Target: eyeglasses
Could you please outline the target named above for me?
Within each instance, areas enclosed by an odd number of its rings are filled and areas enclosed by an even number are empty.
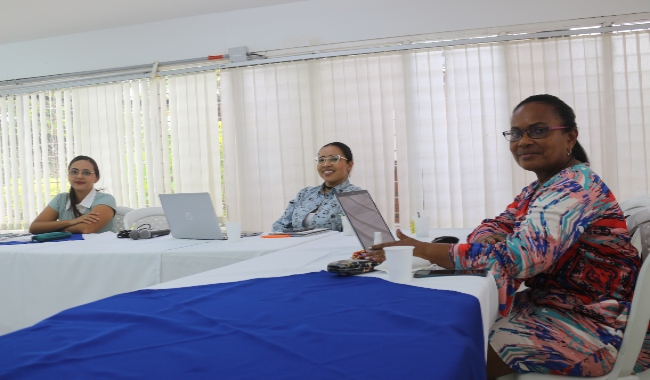
[[[532,126],[527,129],[528,130],[514,129],[502,133],[506,140],[511,142],[515,142],[520,140],[523,138],[523,134],[526,133],[530,138],[535,139],[539,139],[547,137],[551,130],[570,128],[566,126]]]
[[[80,174],[84,177],[87,177],[95,173],[88,170],[84,170],[80,171],[77,169],[70,169],[67,173],[71,176],[76,176]]]
[[[336,164],[342,159],[346,160],[347,161],[348,159],[337,154],[338,155],[332,155],[328,157],[321,156],[314,159],[317,163],[317,165],[324,165],[327,160],[330,164]]]

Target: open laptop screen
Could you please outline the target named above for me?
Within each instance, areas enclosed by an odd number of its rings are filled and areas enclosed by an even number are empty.
[[[161,202],[171,233],[174,238],[185,239],[203,239],[218,240],[223,239],[222,233],[217,218],[209,193],[205,192],[201,193],[191,193],[159,194],[159,198]]]
[[[365,190],[360,191],[337,193],[336,195],[364,250],[373,245],[374,237],[374,232],[381,232],[382,238],[382,242],[391,242],[395,240],[381,214],[377,208],[369,193]]]

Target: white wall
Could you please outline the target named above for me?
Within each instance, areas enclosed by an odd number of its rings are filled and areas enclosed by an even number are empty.
[[[436,1],[414,0],[312,0],[269,7],[213,14],[63,36],[17,43],[0,45],[0,80],[4,80],[152,63],[156,61],[171,61],[226,53],[228,47],[247,46],[251,52],[334,44],[372,39],[404,36],[596,17],[650,12],[650,1],[646,0],[493,0],[487,1],[469,0]]]

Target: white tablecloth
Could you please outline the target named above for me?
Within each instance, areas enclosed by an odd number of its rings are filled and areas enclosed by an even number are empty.
[[[17,245],[0,245],[0,335],[26,327],[63,310],[113,295],[145,288],[182,275],[190,275],[262,255],[285,248],[305,243],[338,233],[333,232],[301,238],[265,239],[258,237],[243,238],[240,243],[230,243],[223,241],[177,239],[167,236],[143,240],[117,239],[113,232],[101,234],[84,235],[85,240]]]
[[[243,238],[237,243],[231,243],[227,241],[210,241],[204,244],[165,250],[162,254],[162,282],[165,282],[247,260],[280,250],[300,245],[334,235],[342,235],[333,231],[311,236],[284,238],[263,238],[258,236]]]
[[[353,252],[360,249],[360,244],[356,236],[346,236],[341,233],[328,234],[325,238],[303,244],[299,246],[275,251],[272,255],[268,255],[243,263],[234,264],[227,267],[163,283],[151,288],[169,288],[238,281],[247,279],[263,277],[274,277],[293,274],[305,273],[325,269],[328,262],[349,258]],[[423,241],[429,241],[438,236],[456,236],[464,243],[467,235],[472,229],[462,228],[432,229],[428,238],[416,238]],[[331,257],[335,258],[327,261]]]
[[[62,310],[113,295],[138,289],[160,283],[160,252],[164,249],[194,245],[195,241],[171,240],[162,238],[145,241],[136,241],[129,239],[117,239],[113,233],[94,236],[88,240],[63,242],[0,246],[0,335],[31,325]]]

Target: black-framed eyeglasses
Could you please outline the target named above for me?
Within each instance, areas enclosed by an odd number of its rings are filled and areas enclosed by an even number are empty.
[[[90,176],[95,173],[91,171],[87,170],[81,170],[81,171],[77,169],[70,169],[67,173],[71,176],[76,176],[80,174],[84,177],[86,177]]]
[[[314,159],[316,161],[317,165],[324,165],[327,160],[330,164],[336,164],[342,159],[343,159],[347,161],[348,159],[337,154],[338,155],[331,155],[327,157],[321,156]]]
[[[530,138],[535,139],[539,139],[544,138],[548,136],[551,130],[570,128],[566,126],[532,126],[525,130],[517,129],[513,129],[508,131],[502,132],[503,135],[507,141],[514,142],[521,140],[523,138],[523,134],[526,133]]]

